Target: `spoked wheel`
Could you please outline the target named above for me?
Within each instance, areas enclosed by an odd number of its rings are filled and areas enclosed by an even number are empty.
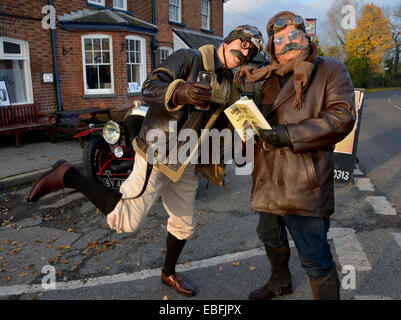
[[[96,175],[99,170],[102,164],[104,164],[105,160],[111,152],[109,146],[105,140],[100,136],[95,136],[84,142],[83,155],[83,172],[86,176],[102,183],[102,178]]]

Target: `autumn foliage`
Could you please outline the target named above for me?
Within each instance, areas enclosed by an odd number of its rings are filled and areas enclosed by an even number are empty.
[[[345,42],[345,50],[348,57],[351,60],[355,63],[355,59],[361,61],[367,66],[369,72],[381,72],[384,57],[394,46],[391,33],[389,20],[383,15],[380,8],[371,3],[364,7],[356,28],[352,30],[346,35]]]

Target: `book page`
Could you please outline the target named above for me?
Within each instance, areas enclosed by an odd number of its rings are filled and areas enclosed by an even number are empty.
[[[246,97],[244,97],[237,101],[231,106],[224,111],[226,115],[241,138],[245,143],[246,139],[246,130],[250,125],[256,131],[255,124],[264,129],[272,129],[268,123],[259,110],[253,101]],[[247,121],[249,126],[243,124]]]

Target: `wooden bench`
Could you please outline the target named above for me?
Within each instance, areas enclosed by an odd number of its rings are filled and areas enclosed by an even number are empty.
[[[43,114],[38,113],[37,110],[36,104],[30,104],[28,105],[17,105],[5,107],[6,106],[0,107],[0,134],[14,134],[16,138],[16,146],[19,147],[20,145],[20,137],[21,133],[27,131],[40,129],[49,127],[51,124],[51,120],[50,116]]]

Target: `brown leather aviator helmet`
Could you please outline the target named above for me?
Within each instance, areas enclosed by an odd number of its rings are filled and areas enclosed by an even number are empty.
[[[304,19],[300,16],[292,12],[288,11],[281,11],[274,16],[268,21],[266,30],[268,37],[268,41],[266,47],[266,52],[270,54],[274,58],[274,42],[273,44],[274,33],[279,31],[285,27],[290,24],[301,30],[306,33],[306,28],[304,23]]]

